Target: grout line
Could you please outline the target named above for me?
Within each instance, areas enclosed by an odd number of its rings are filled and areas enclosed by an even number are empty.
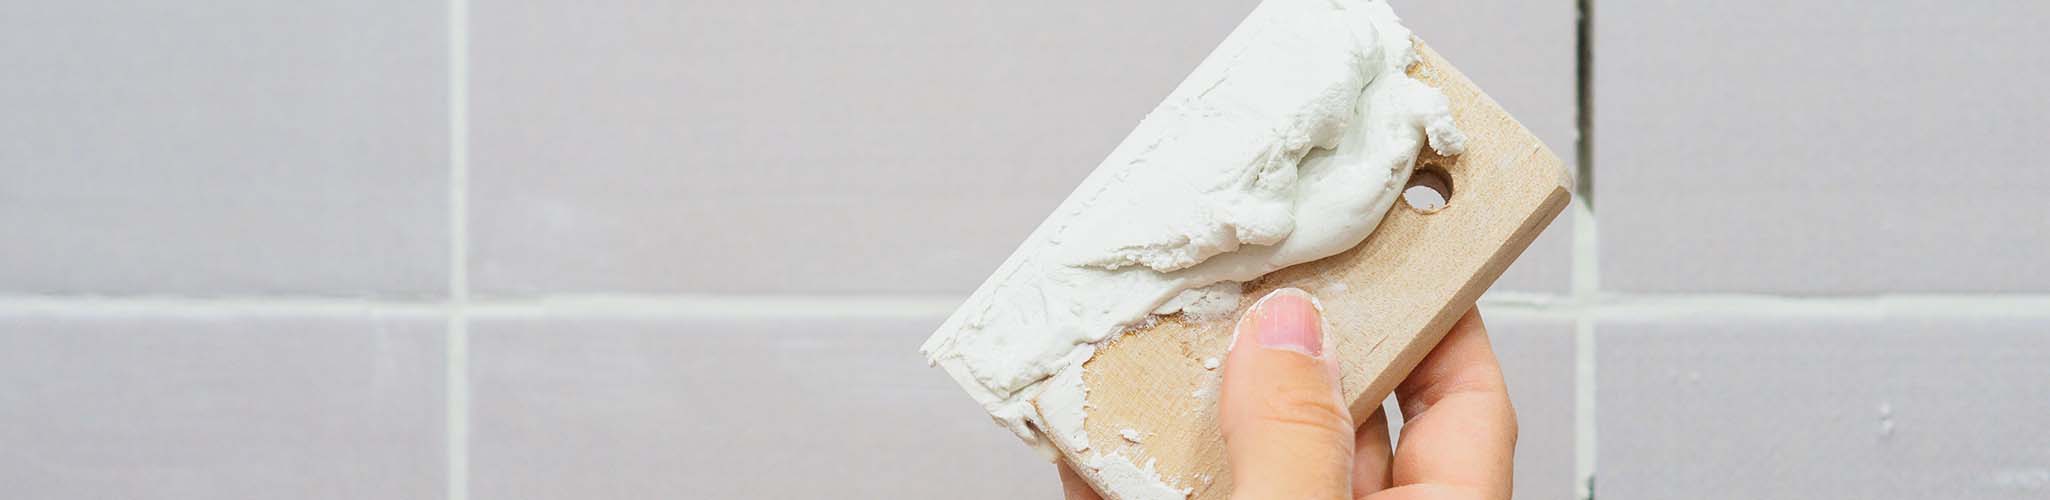
[[[447,322],[445,381],[446,496],[448,500],[467,500],[469,496],[470,468],[470,400],[468,310],[469,294],[468,271],[469,249],[468,219],[469,163],[469,0],[449,0],[448,51],[449,67],[448,109],[450,165],[449,178],[449,298]]]
[[[1680,295],[1641,294],[1605,296],[1590,313],[1603,320],[1635,320],[1710,317],[1715,316],[1835,318],[1937,317],[1942,318],[2050,318],[2050,296],[2029,294],[1918,294],[1816,297],[1793,297],[1737,294],[1698,294]]]
[[[1572,302],[1577,308],[1574,329],[1574,480],[1576,497],[1585,500],[1594,500],[1594,481],[1597,465],[1598,436],[1596,316],[1603,306],[1599,283],[1599,254],[1598,223],[1592,209],[1582,197],[1572,205],[1574,221],[1572,236]]]
[[[1574,457],[1576,498],[1591,500],[1595,497],[1594,482],[1598,465],[1597,342],[1595,333],[1597,317],[1605,306],[1599,285],[1599,254],[1598,221],[1591,207],[1584,203],[1574,202],[1572,303],[1577,307],[1574,335],[1575,363],[1574,406],[1575,410]]]
[[[473,314],[481,317],[570,316],[610,315],[615,316],[759,319],[764,318],[906,318],[944,317],[965,301],[966,295],[731,295],[642,295],[620,294],[575,294],[524,298],[509,298],[477,301],[472,304]]]
[[[467,320],[458,313],[449,315],[448,322],[446,385],[446,403],[447,497],[451,500],[465,500],[468,496],[469,462],[469,411],[470,401],[468,371],[468,345]]]
[[[1575,382],[1574,481],[1577,499],[1595,500],[1598,457],[1597,353],[1596,318],[1601,306],[1598,223],[1595,213],[1593,112],[1594,100],[1592,89],[1594,18],[1592,0],[1576,0],[1575,51],[1576,146],[1575,151],[1576,192],[1574,209],[1572,284],[1573,303],[1580,308],[1575,321]]]
[[[1574,310],[1571,295],[1546,292],[1525,292],[1488,290],[1478,301],[1479,305],[1486,306],[1491,310],[1504,308],[1554,312],[1570,312]]]
[[[1593,152],[1594,147],[1593,122],[1594,98],[1592,88],[1593,54],[1593,15],[1592,0],[1576,0],[1575,93],[1576,109],[1575,118],[1576,132],[1575,143],[1576,198],[1592,209],[1596,204],[1594,199]]]
[[[311,315],[414,314],[436,314],[446,311],[446,302],[438,299],[394,300],[323,297],[194,297],[150,296],[18,295],[0,294],[0,313],[64,315],[115,314],[207,315],[231,314],[258,316]]]
[[[470,402],[468,372],[468,339],[466,319],[452,313],[448,320],[446,388],[446,405],[447,495],[450,500],[464,500],[468,498],[469,463],[469,408]]]
[[[1597,376],[1595,360],[1597,354],[1596,332],[1597,324],[1593,318],[1584,316],[1575,320],[1575,379],[1574,402],[1575,419],[1574,426],[1574,464],[1576,497],[1586,500],[1593,500],[1597,457],[1598,413],[1596,385]]]
[[[236,314],[264,316],[297,315],[424,314],[448,313],[471,317],[611,315],[665,317],[866,317],[893,318],[946,316],[964,300],[967,294],[765,295],[647,294],[560,294],[518,298],[502,297],[472,298],[465,289],[458,301],[432,299],[377,299],[309,296],[230,296],[208,297],[41,295],[0,294],[0,314],[48,314],[52,315],[127,314],[193,315]],[[2050,293],[1959,293],[1810,296],[1716,293],[1682,294],[1638,294],[1596,293],[1591,297],[1527,292],[1490,292],[1479,301],[1489,312],[1560,317],[1639,320],[1711,316],[1853,318],[1908,316],[1946,318],[2050,318]],[[1576,227],[1590,223],[1576,218]]]

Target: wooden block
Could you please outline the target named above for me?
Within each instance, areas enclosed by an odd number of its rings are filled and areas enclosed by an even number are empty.
[[[1419,61],[1409,73],[1444,92],[1450,100],[1455,121],[1468,138],[1466,153],[1455,157],[1438,157],[1425,148],[1419,169],[1442,168],[1452,182],[1448,205],[1426,214],[1398,201],[1376,231],[1358,247],[1332,257],[1283,269],[1246,285],[1240,311],[1273,289],[1296,286],[1318,295],[1327,312],[1329,346],[1342,362],[1342,392],[1356,422],[1368,417],[1455,322],[1569,202],[1571,179],[1559,158],[1434,51],[1418,42]],[[1090,449],[1079,453],[1062,446],[1060,452],[1073,463],[1086,463],[1089,453],[1122,453],[1137,465],[1151,462],[1171,487],[1193,489],[1193,499],[1226,499],[1231,487],[1216,419],[1217,390],[1221,369],[1205,368],[1206,359],[1224,359],[1236,313],[1233,318],[1191,323],[1177,314],[1108,342],[1085,365]],[[1076,467],[1108,499],[1120,498],[1093,469]],[[1128,428],[1141,434],[1137,444],[1120,435]]]

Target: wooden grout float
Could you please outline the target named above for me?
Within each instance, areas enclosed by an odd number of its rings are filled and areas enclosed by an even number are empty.
[[[1342,363],[1342,390],[1355,422],[1368,417],[1457,320],[1569,203],[1571,180],[1563,161],[1444,59],[1420,41],[1416,43],[1418,59],[1408,73],[1447,95],[1457,127],[1467,135],[1466,152],[1454,157],[1435,156],[1426,147],[1417,167],[1419,177],[1440,170],[1450,187],[1445,206],[1428,214],[1398,202],[1366,241],[1338,255],[1283,269],[1246,284],[1239,312],[1271,290],[1290,286],[1310,291],[1322,300],[1330,327],[1328,348]],[[1227,498],[1231,485],[1216,417],[1219,370],[1237,316],[1194,322],[1177,313],[1108,341],[1084,365],[1089,450],[1075,450],[1058,440],[1052,442],[1071,463],[1087,463],[1088,455],[1114,451],[1139,464],[1150,464],[1169,488],[1190,490],[1190,499]],[[1099,470],[1075,467],[1105,498],[1120,498]]]

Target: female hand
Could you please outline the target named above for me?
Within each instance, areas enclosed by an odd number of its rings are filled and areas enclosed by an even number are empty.
[[[1339,396],[1337,362],[1324,354],[1324,324],[1314,298],[1299,289],[1282,289],[1262,299],[1238,321],[1235,344],[1224,363],[1219,419],[1234,484],[1232,498],[1255,499],[1346,498],[1384,500],[1411,499],[1510,499],[1513,449],[1517,433],[1514,411],[1478,312],[1469,311],[1394,391],[1406,419],[1398,447],[1390,445],[1385,415],[1377,411],[1356,427]],[[1060,472],[1067,498],[1093,500],[1100,498],[1063,463]]]

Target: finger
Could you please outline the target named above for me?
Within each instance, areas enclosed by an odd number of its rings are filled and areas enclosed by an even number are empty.
[[[1392,484],[1398,486],[1430,484],[1481,493],[1480,498],[1508,499],[1511,492],[1512,455],[1517,435],[1515,416],[1498,363],[1489,344],[1484,324],[1476,311],[1469,311],[1399,386],[1396,391],[1405,419],[1393,465]]]
[[[1336,368],[1323,353],[1325,327],[1314,298],[1299,289],[1277,290],[1255,304],[1238,323],[1234,343],[1223,368],[1219,418],[1234,483],[1234,498],[1339,498],[1348,494],[1354,427],[1339,397]]]
[[[1063,487],[1064,497],[1068,500],[1101,500],[1100,496],[1088,485],[1086,481],[1070,468],[1064,459],[1057,462],[1059,476]]]
[[[1390,487],[1390,468],[1393,450],[1390,441],[1386,411],[1377,409],[1356,431],[1354,444],[1355,448],[1352,481],[1352,497],[1357,499]]]
[[[1405,486],[1400,486],[1375,493],[1358,500],[1487,500],[1507,497],[1493,497],[1483,492],[1470,488],[1452,486],[1437,484],[1413,484]]]

